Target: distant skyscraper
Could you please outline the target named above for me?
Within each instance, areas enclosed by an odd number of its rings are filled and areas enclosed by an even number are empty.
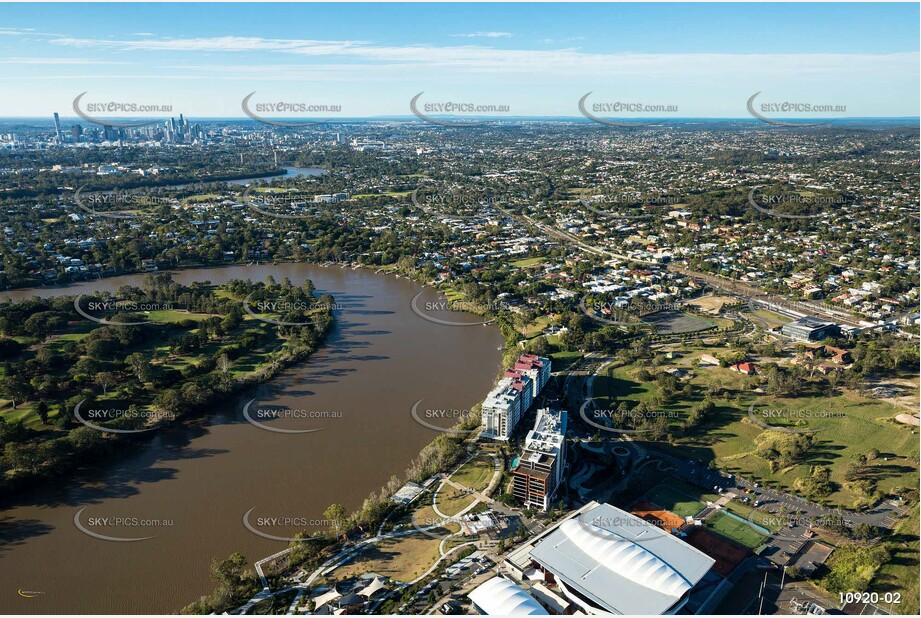
[[[57,143],[59,144],[63,144],[63,136],[60,123],[59,115],[56,111],[54,114],[54,121]]]
[[[82,125],[73,124],[70,129],[72,141],[79,142],[82,135]]]

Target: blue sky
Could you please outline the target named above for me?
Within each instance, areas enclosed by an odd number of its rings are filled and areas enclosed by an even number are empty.
[[[590,90],[594,101],[678,106],[676,117],[747,117],[745,101],[760,90],[759,102],[799,102],[847,106],[842,116],[919,116],[919,7],[918,3],[818,4],[257,4],[5,4],[0,22],[0,76],[12,94],[0,100],[0,116],[44,116],[56,111],[70,117],[73,97],[87,90],[86,100],[166,105],[191,117],[241,117],[240,100],[255,90],[254,100],[342,106],[341,116],[409,115],[409,99],[424,90],[424,101],[508,105],[511,115],[578,115],[577,101]],[[787,113],[773,116],[805,117],[810,115]]]

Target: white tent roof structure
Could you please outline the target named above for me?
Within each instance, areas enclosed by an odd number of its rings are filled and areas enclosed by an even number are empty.
[[[384,588],[385,586],[385,581],[379,577],[375,577],[373,581],[368,584],[368,585],[358,592],[359,595],[364,596],[369,598],[376,592]]]
[[[332,589],[327,592],[317,596],[313,598],[314,603],[317,608],[338,598],[342,595],[334,589]]]
[[[532,597],[525,591],[504,578],[497,576],[485,582],[470,593],[467,597],[487,615],[547,615],[547,611]]]

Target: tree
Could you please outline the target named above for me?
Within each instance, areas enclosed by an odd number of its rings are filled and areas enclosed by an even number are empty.
[[[118,379],[117,375],[111,372],[98,372],[94,378],[94,382],[97,386],[101,386],[105,395],[109,386],[117,383]]]
[[[241,554],[236,552],[226,559],[212,562],[211,569],[211,577],[217,582],[220,596],[234,598],[240,589],[244,579],[244,569],[247,563],[246,558]]]
[[[341,535],[347,515],[345,507],[337,503],[333,503],[324,511],[323,516],[329,524],[331,530],[335,533],[337,537]]]
[[[17,403],[21,403],[27,400],[32,393],[32,386],[26,381],[14,376],[9,375],[0,381],[0,393],[3,393],[7,398],[11,400],[12,408],[16,409]]]
[[[875,527],[864,522],[860,522],[855,524],[851,530],[851,535],[855,540],[864,541],[868,541],[879,535]]]
[[[808,477],[797,479],[793,483],[794,488],[808,498],[813,499],[827,496],[832,493],[834,487],[830,480],[830,471],[827,467],[821,466],[813,466],[811,475]]]
[[[147,382],[152,378],[153,372],[153,367],[149,359],[139,353],[134,353],[127,356],[125,362],[132,370],[140,382]]]
[[[46,401],[42,400],[37,403],[35,410],[40,418],[43,424],[48,424],[49,416],[49,412],[50,406]]]

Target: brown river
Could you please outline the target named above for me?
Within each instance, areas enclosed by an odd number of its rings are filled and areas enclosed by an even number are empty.
[[[209,281],[217,284],[237,277],[260,281],[269,275],[299,284],[309,277],[318,290],[335,296],[337,326],[318,353],[272,380],[205,414],[199,420],[156,430],[145,440],[127,443],[131,451],[67,479],[0,503],[0,613],[171,613],[212,590],[209,563],[239,550],[251,563],[287,547],[287,542],[261,537],[244,526],[244,516],[255,531],[285,539],[301,529],[316,529],[328,504],[339,502],[351,512],[394,474],[400,475],[422,447],[438,434],[414,422],[410,408],[421,399],[420,409],[467,409],[484,396],[500,369],[502,338],[496,326],[448,326],[422,319],[410,309],[410,302],[423,288],[414,282],[365,270],[300,264],[280,264],[185,270],[172,273],[178,282]],[[140,284],[141,275],[112,278],[60,288],[0,292],[0,299],[73,294],[94,289],[113,290],[126,283]],[[252,400],[248,416],[258,421],[261,407],[288,411],[284,418],[260,421],[266,427],[318,431],[280,434],[247,422],[243,407]],[[450,313],[450,321],[480,322],[476,315]],[[419,303],[436,300],[435,292],[426,289]]]

